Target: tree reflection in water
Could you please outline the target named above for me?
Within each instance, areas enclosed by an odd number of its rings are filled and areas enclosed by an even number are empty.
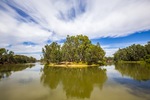
[[[136,80],[141,81],[146,81],[150,79],[150,65],[149,64],[145,64],[133,63],[118,63],[116,64],[115,65],[115,69],[119,71],[122,75],[123,76],[128,76]]]
[[[10,76],[10,74],[11,76],[13,72],[21,71],[27,69],[25,68],[30,68],[34,66],[34,64],[7,64],[9,65],[5,64],[7,65],[0,65],[0,80],[4,78],[6,78]]]
[[[90,98],[91,93],[93,89],[94,85],[98,85],[100,89],[102,89],[104,82],[107,80],[106,69],[96,68],[81,68],[83,69],[78,68],[74,69],[70,68],[57,68],[45,66],[43,70],[43,73],[41,77],[41,82],[45,85],[43,86],[47,86],[51,89],[56,89],[59,84],[62,83],[63,87],[63,89],[66,93],[67,98],[75,97],[78,98]]]

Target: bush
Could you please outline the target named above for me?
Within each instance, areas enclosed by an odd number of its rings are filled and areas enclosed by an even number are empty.
[[[148,63],[150,63],[150,58],[148,59],[144,60]]]

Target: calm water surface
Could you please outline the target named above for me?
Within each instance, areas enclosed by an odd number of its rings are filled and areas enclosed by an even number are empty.
[[[0,65],[0,100],[84,100],[139,100],[150,100],[150,66],[146,65],[136,64],[119,64],[99,67],[89,68],[84,68],[80,69],[80,68],[75,69],[63,68],[53,68],[42,65],[38,64],[40,63],[34,63],[36,64],[16,65],[3,65],[5,66]]]

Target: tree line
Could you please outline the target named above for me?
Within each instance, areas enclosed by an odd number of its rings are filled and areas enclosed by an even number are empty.
[[[143,46],[143,45],[138,44],[134,44],[125,48],[119,49],[114,55],[114,60],[117,61],[122,61],[120,60],[125,61],[145,61],[150,63],[150,42],[147,43],[147,44]]]
[[[23,55],[15,55],[13,51],[6,50],[5,48],[0,48],[0,64],[11,63],[31,63],[36,62],[36,59],[32,57],[30,57]]]
[[[98,42],[96,45],[92,44],[88,37],[83,35],[71,36],[68,35],[63,45],[62,46],[60,45],[56,42],[52,42],[52,43],[48,45],[47,43],[43,49],[42,47],[43,56],[43,60],[47,63],[57,63],[57,64],[64,61],[67,62],[81,62],[89,64],[100,64],[104,62],[104,58],[105,54],[104,50],[103,50]]]

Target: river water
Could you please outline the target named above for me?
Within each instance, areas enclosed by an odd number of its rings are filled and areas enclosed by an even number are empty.
[[[0,100],[84,100],[139,100],[150,100],[150,67],[149,65],[141,64],[121,64],[102,66],[98,67],[86,68],[56,68],[48,67],[40,64],[40,63],[37,63],[33,64],[11,65],[0,65]]]

